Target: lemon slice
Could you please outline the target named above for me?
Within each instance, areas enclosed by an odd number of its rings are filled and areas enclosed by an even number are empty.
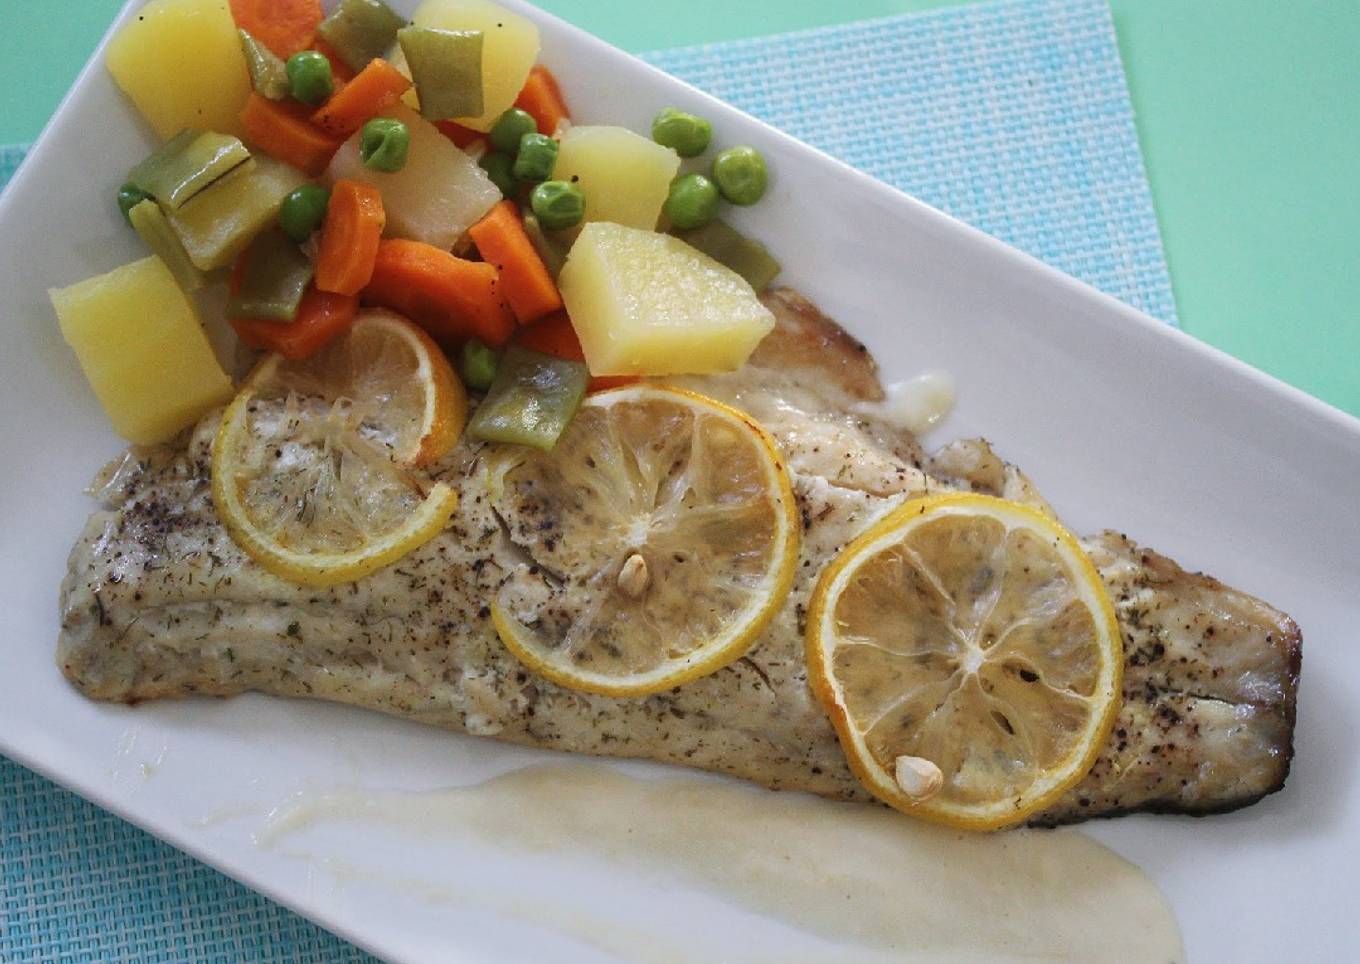
[[[349,331],[306,360],[292,362],[274,353],[263,359],[245,383],[258,393],[279,395],[294,394],[335,400],[346,399],[362,414],[363,433],[386,446],[396,461],[413,466],[425,466],[447,454],[456,443],[468,419],[467,393],[442,351],[424,330],[398,314],[383,310],[367,310],[359,314]]]
[[[821,575],[810,606],[806,640],[810,683],[836,728],[852,770],[875,796],[903,812],[961,828],[989,830],[1017,823],[1047,806],[1088,771],[1105,743],[1118,710],[1123,658],[1116,617],[1096,570],[1070,533],[1054,520],[1021,504],[976,494],[949,494],[907,502],[849,545]]]
[[[493,497],[505,518],[517,520],[509,536],[528,550],[552,587],[538,598],[516,598],[504,588],[492,607],[493,622],[506,646],[531,670],[565,687],[608,695],[638,695],[663,691],[712,672],[747,653],[789,594],[797,558],[799,529],[790,480],[772,437],[747,416],[699,394],[656,385],[638,385],[590,395],[551,453],[506,447],[495,450]]]
[[[323,587],[354,580],[402,557],[444,529],[457,504],[456,493],[443,483],[427,486],[411,469],[444,456],[456,442],[468,414],[466,394],[441,351],[417,326],[389,312],[361,314],[349,331],[310,358],[294,362],[272,354],[259,364],[224,414],[212,450],[213,503],[232,537],[257,563],[284,579]]]

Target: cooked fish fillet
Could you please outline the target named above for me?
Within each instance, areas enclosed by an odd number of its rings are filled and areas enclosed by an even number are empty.
[[[807,686],[802,637],[805,604],[821,567],[874,519],[910,495],[956,487],[989,492],[1048,508],[1029,480],[980,441],[958,442],[927,459],[914,438],[874,419],[871,406],[883,393],[867,351],[799,296],[787,290],[767,296],[779,324],[741,373],[685,380],[690,386],[750,410],[779,440],[790,466],[805,528],[798,577],[784,609],[748,656],[701,680],[656,696],[622,699],[574,693],[532,676],[503,648],[488,620],[487,602],[499,591],[512,607],[575,606],[571,594],[546,577],[558,546],[542,506],[519,505],[512,491],[492,504],[475,443],[463,443],[439,472],[461,491],[460,510],[448,530],[398,563],[359,582],[321,591],[284,582],[249,562],[219,525],[209,492],[209,448],[218,417],[205,419],[184,448],[131,452],[102,475],[95,494],[102,501],[73,550],[63,587],[58,662],[69,679],[90,697],[127,702],[199,694],[230,695],[249,690],[341,701],[465,732],[559,750],[659,760],[729,773],[775,788],[799,789],[847,799],[867,799],[840,752],[834,732]],[[1282,787],[1290,766],[1301,635],[1287,615],[1108,531],[1084,540],[1113,599],[1124,634],[1126,668],[1123,706],[1111,740],[1088,777],[1038,819],[1054,824],[1139,810],[1203,813],[1242,807]]]

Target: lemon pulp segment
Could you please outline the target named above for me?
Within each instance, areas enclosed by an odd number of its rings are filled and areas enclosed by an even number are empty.
[[[663,690],[711,672],[747,652],[788,595],[797,555],[796,509],[789,478],[772,438],[745,415],[701,395],[665,387],[641,385],[591,395],[552,453],[500,450],[496,489],[504,517],[519,520],[511,537],[534,545],[556,585],[551,597],[531,608],[500,595],[493,607],[493,619],[504,642],[527,666],[564,686],[612,695],[635,695]]]
[[[213,501],[233,539],[258,563],[284,579],[311,585],[330,585],[357,579],[399,558],[442,531],[457,506],[456,493],[445,483],[430,484],[414,469],[449,452],[466,421],[467,399],[446,358],[419,328],[397,316],[378,311],[360,317],[348,332],[305,361],[289,361],[271,354],[257,367],[224,415],[212,448]]]
[[[990,830],[1023,820],[1052,801],[1087,771],[1105,742],[1118,707],[1123,652],[1114,613],[1096,571],[1071,535],[1053,520],[1025,506],[982,495],[950,494],[908,502],[847,547],[821,576],[810,609],[806,646],[812,686],[836,726],[851,766],[870,791],[903,811],[958,826]],[[935,785],[926,763],[944,778]]]

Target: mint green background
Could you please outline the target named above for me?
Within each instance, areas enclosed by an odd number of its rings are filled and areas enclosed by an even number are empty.
[[[1360,65],[1360,0],[1111,0],[1183,324],[1187,331],[1354,414],[1360,415]],[[744,37],[956,4],[959,0],[539,0],[540,5],[626,49],[637,51]],[[116,12],[122,0],[0,0],[0,143],[33,140]]]

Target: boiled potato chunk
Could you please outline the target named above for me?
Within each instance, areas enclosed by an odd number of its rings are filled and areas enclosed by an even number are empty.
[[[591,375],[664,375],[726,372],[738,369],[773,326],[775,320],[743,278],[675,237],[607,222],[587,223],[573,245],[559,279],[561,294],[580,340]]]
[[[205,271],[229,266],[257,234],[275,221],[283,200],[290,192],[306,182],[306,177],[291,166],[261,155],[215,182],[168,216],[170,224],[179,238],[195,267]]]
[[[49,291],[65,339],[75,351],[84,372],[119,435],[139,445],[166,441],[233,396],[232,382],[217,361],[192,304],[162,261],[153,256],[64,288]]]
[[[482,59],[483,111],[478,117],[456,119],[459,124],[480,131],[489,131],[499,116],[513,104],[537,59],[540,47],[538,28],[533,22],[488,0],[427,0],[414,13],[412,21],[416,26],[455,31],[480,31],[483,35]]]
[[[238,115],[251,89],[248,68],[227,0],[151,0],[109,41],[105,62],[115,81],[161,137],[167,139],[187,127],[241,135]]]
[[[449,251],[468,228],[482,218],[501,198],[500,192],[471,157],[448,140],[438,129],[402,104],[383,113],[406,124],[412,137],[407,162],[400,171],[389,173],[374,170],[362,164],[359,151],[361,132],[352,136],[333,157],[327,174],[332,181],[345,178],[368,182],[380,190],[386,214],[386,233],[390,236],[425,242]]]
[[[577,178],[586,198],[585,219],[589,221],[608,221],[646,230],[655,228],[680,162],[677,153],[623,127],[603,126],[581,126],[568,128],[561,137],[559,156],[553,178],[568,181]]]

